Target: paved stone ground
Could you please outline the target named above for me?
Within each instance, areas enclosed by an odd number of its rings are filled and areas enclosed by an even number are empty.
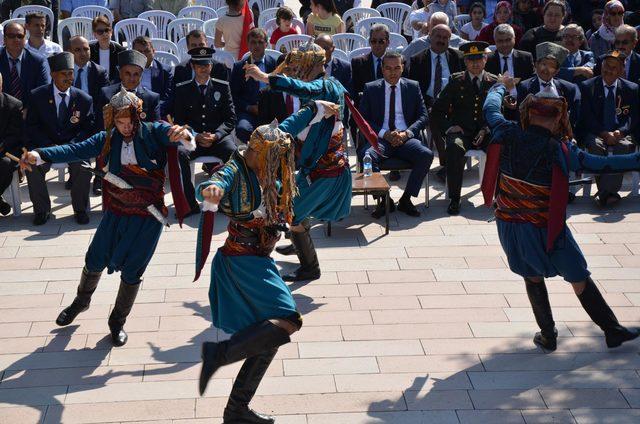
[[[322,280],[290,286],[304,315],[305,326],[278,354],[253,403],[258,410],[277,414],[280,424],[435,423],[635,423],[640,421],[640,342],[608,352],[598,329],[590,322],[567,285],[555,278],[548,284],[561,337],[557,353],[546,355],[532,345],[531,336],[536,328],[521,280],[507,269],[488,210],[480,207],[476,167],[465,174],[465,192],[473,202],[464,204],[461,217],[446,217],[441,185],[432,181],[431,206],[419,220],[394,212],[391,235],[383,236],[383,227],[364,210],[362,197],[355,198],[351,217],[334,225],[333,237],[327,238],[321,225],[313,229],[323,271]],[[164,233],[127,326],[131,341],[123,348],[109,347],[106,320],[117,290],[118,275],[104,276],[90,309],[68,328],[57,328],[54,322],[58,312],[73,299],[85,251],[100,217],[100,198],[92,198],[91,225],[81,228],[72,221],[68,193],[50,173],[55,219],[39,229],[31,225],[31,204],[25,203],[22,218],[0,218],[0,423],[96,423],[101,422],[218,423],[238,365],[226,367],[217,374],[204,398],[197,397],[196,383],[200,342],[219,337],[211,325],[207,296],[209,271],[198,283],[192,283],[196,231],[193,217],[182,230],[175,224]],[[570,225],[588,258],[594,277],[621,321],[638,325],[640,308],[640,218],[638,198],[625,199],[614,211],[599,211],[590,200],[580,199],[570,207]],[[222,242],[225,219],[218,219],[214,248]],[[285,270],[293,266],[289,258],[275,256]],[[401,189],[394,185],[393,195],[397,200]],[[23,185],[23,199],[29,198]]]

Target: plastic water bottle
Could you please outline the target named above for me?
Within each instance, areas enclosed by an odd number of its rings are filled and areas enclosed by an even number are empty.
[[[373,171],[372,170],[372,161],[371,157],[369,153],[366,153],[365,157],[364,155],[363,163],[364,177],[368,177],[372,176]]]

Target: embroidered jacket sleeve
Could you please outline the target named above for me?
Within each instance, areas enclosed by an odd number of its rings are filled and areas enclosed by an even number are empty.
[[[84,141],[77,143],[73,143],[43,148],[39,148],[35,150],[43,161],[56,163],[63,162],[73,162],[91,159],[99,155],[106,140],[106,131],[101,131]]]

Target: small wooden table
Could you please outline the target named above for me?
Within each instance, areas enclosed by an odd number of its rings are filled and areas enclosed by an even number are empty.
[[[389,220],[390,198],[390,186],[382,174],[378,172],[374,172],[371,176],[365,177],[363,173],[352,173],[352,195],[380,195],[384,196],[385,208],[385,234],[389,234]]]

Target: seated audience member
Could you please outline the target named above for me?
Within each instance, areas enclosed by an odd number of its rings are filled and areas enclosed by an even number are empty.
[[[626,55],[625,68],[622,78],[626,79],[637,84],[640,84],[640,54],[635,51],[634,50],[638,44],[638,32],[632,27],[627,25],[623,25],[616,30],[616,37],[614,42],[615,48]]]
[[[525,32],[542,24],[542,18],[533,7],[534,0],[515,0],[513,4],[513,24],[519,26]]]
[[[403,71],[403,58],[398,52],[386,52],[383,58],[383,78],[366,84],[359,108],[363,116],[378,135],[379,152],[370,147],[366,152],[372,159],[373,170],[379,173],[379,166],[384,160],[396,157],[412,164],[412,168],[404,192],[398,203],[398,210],[416,218],[420,213],[411,201],[411,197],[417,197],[424,179],[430,168],[434,154],[420,142],[420,133],[427,124],[428,116],[419,85],[415,82],[402,77]],[[378,218],[385,214],[385,205],[382,201],[371,215]],[[361,149],[361,158],[366,155]],[[369,145],[365,142],[365,148]]]
[[[289,35],[293,35],[298,34],[298,31],[292,27],[292,23],[294,16],[293,11],[288,6],[279,7],[276,13],[276,23],[278,26],[273,32],[270,38],[269,42],[272,48],[274,48],[278,40],[284,36]]]
[[[108,73],[106,69],[90,60],[90,49],[88,41],[83,36],[74,36],[69,39],[69,51],[74,55],[74,81],[73,86],[83,91],[91,96],[94,106],[98,103],[101,90],[109,84]]]
[[[246,64],[256,64],[263,72],[270,73],[276,68],[276,60],[269,56],[265,55],[265,50],[267,46],[267,36],[264,30],[260,28],[253,28],[247,35],[247,45],[249,49],[249,53],[248,57],[235,63],[231,74],[230,83],[232,96],[237,118],[236,129],[236,135],[241,142],[245,143],[248,141],[251,134],[256,127],[258,115],[258,91],[268,85],[253,79],[246,79],[244,68]]]
[[[471,20],[462,26],[460,30],[460,36],[464,39],[470,41],[474,41],[480,33],[482,29],[488,25],[484,21],[486,15],[486,11],[483,4],[479,2],[474,2],[470,8],[469,13]]]
[[[424,100],[427,108],[431,108],[435,100],[448,83],[452,74],[461,71],[463,67],[462,55],[459,51],[449,47],[450,30],[448,26],[440,24],[432,28],[430,34],[430,48],[412,57],[410,63],[409,78],[419,82]],[[443,134],[436,121],[432,120],[430,124],[433,140],[438,152],[441,169],[435,174],[442,182],[445,178],[446,156]]]
[[[243,22],[244,18],[242,13],[246,0],[226,0],[228,10],[226,14],[219,17],[215,27],[215,37],[214,46],[218,49],[224,48],[224,51],[231,53],[237,60],[241,59],[239,56],[243,27]]]
[[[140,85],[143,71],[146,67],[147,59],[143,54],[135,50],[127,50],[120,53],[118,57],[119,71],[120,82],[103,88],[100,97],[96,110],[102,110],[103,106],[107,104],[114,95],[121,91],[122,86],[129,92],[134,92],[138,98],[143,100],[143,111],[140,115],[141,120],[145,122],[154,122],[161,119],[160,112],[160,95]],[[100,131],[104,129],[104,122],[102,114],[98,113],[96,116],[97,127]]]
[[[321,34],[327,34],[332,35],[345,32],[345,25],[337,10],[333,0],[311,0],[311,5],[312,13],[308,15],[306,24],[307,34],[313,37],[315,37]]]
[[[325,74],[327,77],[331,76],[337,79],[341,83],[348,93],[352,93],[352,79],[351,64],[343,60],[333,56],[333,52],[335,48],[332,37],[327,34],[319,35],[314,42],[324,49],[326,58],[325,65]],[[346,117],[343,121],[347,121]]]
[[[30,150],[47,146],[81,142],[95,133],[92,99],[89,95],[73,86],[74,78],[74,61],[72,53],[64,52],[50,56],[48,60],[51,71],[52,83],[33,89],[26,117],[26,147]],[[34,167],[26,173],[30,198],[33,204],[34,214],[34,225],[42,225],[48,221],[51,211],[51,205],[45,177],[50,168],[50,163]],[[72,204],[76,221],[80,224],[86,224],[90,221],[87,212],[91,175],[89,171],[82,167],[88,163],[87,161],[68,163],[69,172],[73,182],[71,189]]]
[[[519,26],[512,24],[512,5],[507,1],[501,1],[497,4],[493,19],[493,21],[482,29],[476,39],[478,41],[484,41],[491,45],[495,44],[494,37],[494,31],[497,26],[503,24],[510,24],[514,30],[516,44],[519,43],[522,36],[522,30]]]
[[[634,152],[640,137],[639,92],[638,85],[623,79],[626,55],[618,51],[614,51],[602,57],[602,75],[582,82],[580,86],[582,98],[579,130],[585,134],[582,139],[586,149],[592,153],[605,156],[609,154],[624,154]],[[606,174],[595,178],[598,188],[596,196],[601,206],[611,204],[620,200],[619,190],[622,184],[623,174]]]
[[[108,71],[109,80],[112,84],[118,81],[118,56],[121,52],[126,50],[123,46],[112,40],[112,26],[109,20],[106,16],[101,15],[93,19],[92,24],[93,35],[98,40],[90,43],[91,56],[91,60],[104,68]]]
[[[25,27],[29,35],[25,48],[31,52],[31,53],[38,54],[46,58],[54,54],[62,52],[62,47],[58,44],[50,41],[45,38],[45,33],[47,25],[47,18],[43,13],[38,12],[34,13],[28,13],[25,18]]]
[[[579,49],[585,40],[583,28],[575,24],[568,24],[562,31],[563,46],[569,51],[569,53],[558,74],[558,78],[571,82],[577,83],[592,78],[594,74],[593,70],[595,66],[595,61],[593,53],[587,50]]]
[[[171,113],[169,109],[171,96],[171,91],[173,83],[173,75],[170,68],[154,58],[155,50],[151,39],[145,36],[138,36],[132,43],[133,49],[145,55],[147,61],[141,79],[140,85],[145,88],[160,95],[160,112],[162,119]]]
[[[604,13],[604,9],[594,9],[592,13],[591,21],[591,25],[585,35],[585,36],[588,41],[594,33],[598,31],[598,30],[602,24],[603,17]]]
[[[544,42],[551,42],[559,44],[562,42],[561,32],[563,19],[566,13],[566,6],[564,2],[557,0],[551,0],[544,5],[543,12],[543,24],[527,31],[523,36],[518,47],[522,50],[530,52],[536,60],[536,46]]]
[[[572,126],[575,130],[580,110],[580,102],[581,100],[580,91],[576,85],[570,82],[556,78],[560,69],[560,65],[565,61],[569,51],[561,45],[549,42],[538,44],[536,56],[537,58],[535,65],[535,75],[529,79],[521,81],[516,87],[517,95],[517,105],[521,105],[522,103],[529,94],[536,94],[542,91],[546,90],[565,98],[568,104],[569,119]]]
[[[71,17],[73,11],[77,8],[83,6],[90,6],[88,5],[101,6],[107,8],[109,7],[109,0],[60,0],[60,6],[61,18],[64,19]],[[155,0],[156,8],[161,9],[163,8],[156,6],[160,0]]]
[[[623,20],[625,11],[624,6],[619,0],[611,0],[606,3],[604,7],[604,13],[602,17],[602,22],[599,28],[589,37],[589,46],[595,57],[599,57],[610,51],[614,48],[615,35],[617,28],[624,24]]]
[[[137,18],[140,13],[153,9],[153,0],[109,0],[109,7],[113,12],[115,21],[130,18]]]
[[[490,140],[489,131],[484,118],[482,110],[487,93],[497,80],[497,76],[484,70],[487,61],[488,43],[475,41],[463,44],[460,49],[463,53],[466,71],[452,74],[448,83],[437,97],[432,109],[432,118],[446,139],[446,168],[447,186],[450,202],[447,211],[450,215],[458,215],[460,208],[460,200],[464,166],[466,162],[465,154],[469,150],[485,149]]]
[[[235,126],[236,118],[228,81],[214,79],[210,77],[213,62],[212,55],[215,51],[209,47],[190,49],[191,63],[195,72],[194,80],[182,82],[176,85],[175,108],[175,123],[181,125],[189,125],[196,133],[196,150],[192,152],[180,152],[182,179],[185,194],[191,208],[190,214],[194,214],[200,211],[192,182],[189,161],[202,156],[215,156],[226,162],[236,149],[231,133]]]
[[[4,29],[4,47],[0,49],[0,72],[5,82],[5,92],[23,102],[23,106],[28,107],[31,90],[46,84],[50,83],[50,75],[45,57],[32,53],[25,49],[25,42],[26,30],[22,25],[15,23],[8,23]]]
[[[433,14],[438,12],[445,13],[449,20],[449,26],[452,32],[455,30],[454,19],[457,14],[456,3],[454,0],[433,0],[427,7],[429,16]]]
[[[181,82],[193,80],[195,73],[191,65],[191,60],[189,59],[175,66],[173,77],[173,86]],[[186,41],[188,52],[196,48],[208,47],[205,33],[200,30],[191,30],[186,36]],[[212,67],[211,76],[213,78],[228,81],[229,79],[229,71],[227,67],[214,59]]]
[[[11,205],[3,199],[2,194],[10,185],[14,176],[14,172],[17,168],[17,164],[3,154],[7,152],[19,157],[22,153],[21,151],[24,141],[24,124],[22,114],[22,102],[15,98],[3,92],[3,83],[2,74],[0,74],[0,182],[0,215],[7,216],[11,211]]]
[[[430,48],[430,39],[429,37],[430,29],[442,24],[448,26],[449,24],[449,19],[447,15],[441,12],[435,12],[429,19],[428,24],[423,24],[420,38],[414,38],[412,41],[402,52],[404,58],[406,63],[409,63],[412,57]],[[461,44],[465,42],[465,40],[457,35],[452,33],[449,40],[449,47],[456,48]]]
[[[154,0],[153,8],[159,10],[169,11],[170,12],[177,16],[180,11],[184,8],[190,5],[190,0]]]
[[[356,102],[358,101],[360,95],[363,91],[366,83],[382,78],[382,59],[388,48],[390,39],[388,27],[382,24],[376,24],[371,27],[369,34],[369,44],[371,51],[367,54],[358,57],[354,57],[351,61],[353,94]]]
[[[530,53],[520,50],[514,49],[515,43],[515,34],[513,28],[508,24],[501,24],[496,27],[494,31],[494,38],[496,47],[496,51],[489,55],[486,66],[486,71],[496,75],[509,73],[513,77],[521,79],[528,79],[534,74],[534,67],[533,58]]]

